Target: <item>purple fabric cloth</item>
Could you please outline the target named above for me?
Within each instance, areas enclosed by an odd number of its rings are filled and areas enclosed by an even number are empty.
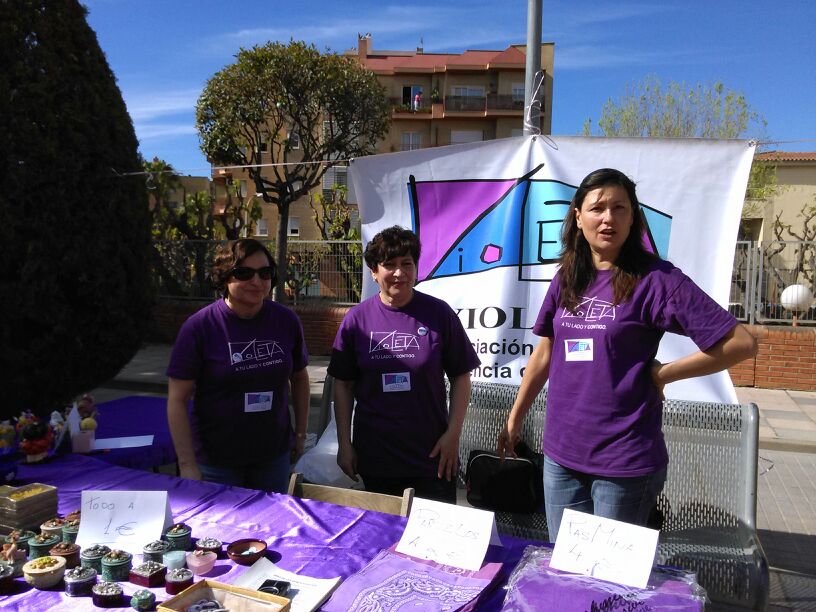
[[[342,583],[323,607],[326,612],[360,612],[367,611],[395,612],[399,610],[421,610],[425,612],[469,610],[485,589],[491,586],[500,569],[500,564],[490,564],[478,573],[422,561],[384,549],[365,567]]]
[[[702,351],[715,344],[737,324],[737,320],[669,262],[658,261],[638,284],[629,300],[614,307],[610,271],[598,271],[595,280],[587,289],[576,313],[569,313],[559,306],[559,275],[551,283],[533,329],[534,334],[553,338],[553,347],[550,365],[544,449],[546,454],[563,466],[587,473],[613,477],[633,477],[654,473],[667,465],[668,457],[661,429],[662,416],[660,395],[651,380],[650,366],[665,331],[689,336]]]
[[[479,366],[479,360],[458,318],[450,306],[437,298],[415,291],[412,300],[402,308],[388,307],[375,295],[351,309],[344,318],[336,337],[328,373],[340,380],[355,380],[354,395],[356,400],[353,443],[358,456],[358,472],[376,477],[436,477],[438,458],[432,459],[428,456],[439,438],[447,429],[447,405],[443,374],[452,379]]]
[[[319,578],[341,577],[347,578],[366,566],[380,551],[394,545],[399,539],[406,523],[405,518],[275,494],[205,482],[192,481],[164,475],[118,467],[85,456],[69,455],[41,464],[19,466],[19,484],[39,482],[58,487],[59,511],[64,514],[79,508],[82,490],[167,490],[174,520],[191,526],[193,539],[209,535],[228,542],[247,537],[259,537],[269,544],[268,558],[287,570]],[[38,591],[31,588],[19,577],[15,593],[0,598],[1,609],[38,611],[50,609],[95,610],[90,598],[68,598],[62,590]],[[526,542],[502,535],[505,548],[490,546],[486,560],[503,564],[505,575],[517,564]],[[220,558],[207,578],[231,583],[247,569]],[[504,594],[499,588],[478,606],[479,610],[499,610]],[[128,597],[139,587],[126,581],[122,585]],[[164,602],[168,597],[162,588],[153,588],[158,600]]]
[[[196,390],[190,416],[198,462],[208,465],[233,467],[247,465],[280,456],[292,446],[293,436],[288,407],[289,379],[291,373],[306,368],[308,360],[302,326],[297,316],[290,309],[266,299],[261,310],[253,319],[243,319],[233,313],[223,300],[219,300],[195,313],[183,324],[173,349],[167,371],[168,377],[196,381]],[[271,397],[271,408],[255,411],[253,407],[261,407]]]
[[[176,462],[176,454],[169,431],[167,419],[167,400],[163,397],[151,397],[131,396],[98,404],[98,426],[95,439],[149,435],[155,436],[151,446],[96,451],[90,456],[116,465],[138,469],[148,469]]]
[[[645,589],[638,589],[585,576],[563,572],[550,568],[551,549],[547,547],[528,547],[509,580],[509,587],[502,611],[507,612],[537,612],[543,609],[571,612],[627,610],[673,612],[701,612],[704,608],[705,595],[703,589],[697,586],[690,574],[682,571],[660,568],[653,570]]]

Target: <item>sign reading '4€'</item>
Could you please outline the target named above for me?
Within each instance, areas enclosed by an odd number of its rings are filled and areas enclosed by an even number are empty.
[[[132,554],[140,554],[145,543],[160,538],[164,528],[173,523],[166,491],[83,491],[81,499],[81,518],[77,541],[82,548],[95,544],[103,544],[114,549],[126,550]]]

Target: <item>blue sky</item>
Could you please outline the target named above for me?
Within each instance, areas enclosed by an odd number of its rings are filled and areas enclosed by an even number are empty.
[[[90,22],[116,76],[135,126],[143,156],[164,158],[184,174],[207,175],[209,167],[200,151],[194,124],[194,107],[200,91],[210,76],[232,61],[238,49],[275,40],[300,39],[339,53],[356,45],[358,33],[372,33],[374,49],[409,50],[422,44],[427,52],[461,52],[466,49],[500,49],[526,42],[527,0],[414,1],[402,3],[378,0],[273,2],[268,0],[86,0]],[[542,40],[555,43],[553,134],[576,135],[587,118],[599,119],[604,101],[619,98],[627,85],[652,75],[689,84],[721,82],[740,92],[767,121],[766,133],[749,135],[782,142],[773,148],[792,151],[816,151],[816,35],[816,3],[809,0],[780,0],[772,4],[755,0],[676,0],[629,2],[566,0],[543,0]]]

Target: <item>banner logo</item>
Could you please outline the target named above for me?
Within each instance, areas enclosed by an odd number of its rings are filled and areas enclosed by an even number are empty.
[[[561,225],[577,187],[557,180],[539,180],[531,178],[544,166],[540,165],[519,179],[416,181],[412,174],[407,185],[412,212],[413,228],[424,247],[418,270],[418,281],[476,273],[503,267],[516,267],[519,281],[536,282],[550,282],[554,273],[554,266],[544,267],[556,262],[561,248],[560,237]],[[672,221],[671,216],[657,209],[640,203],[644,226],[643,242],[647,250],[663,258],[667,257]]]
[[[247,342],[228,342],[231,361],[231,365],[246,362],[256,361],[268,358],[274,355],[283,355],[284,352],[277,341],[263,341],[254,340]]]

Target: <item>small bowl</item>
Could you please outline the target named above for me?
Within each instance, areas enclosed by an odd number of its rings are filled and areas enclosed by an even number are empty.
[[[186,558],[187,567],[194,573],[192,574],[199,576],[207,573],[213,569],[217,557],[216,553],[209,551],[198,551],[187,553]]]
[[[227,554],[230,559],[237,564],[247,566],[253,564],[264,555],[267,549],[267,545],[264,541],[253,539],[240,539],[227,546]],[[244,554],[248,550],[254,547],[257,552]]]
[[[23,573],[26,581],[32,586],[37,589],[48,589],[53,587],[61,581],[64,575],[66,568],[65,558],[57,557],[44,556],[33,560],[28,561],[23,567]]]

